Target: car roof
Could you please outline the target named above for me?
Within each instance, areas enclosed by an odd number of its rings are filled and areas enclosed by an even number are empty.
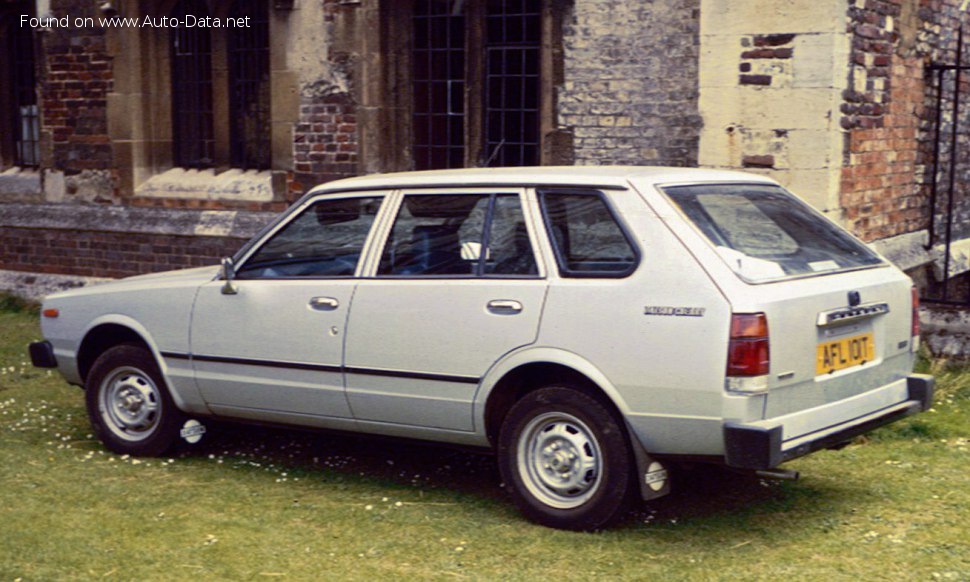
[[[333,181],[313,188],[308,194],[320,194],[363,190],[429,187],[550,186],[583,186],[620,189],[626,189],[632,180],[653,184],[707,182],[745,182],[776,183],[769,178],[755,174],[727,170],[652,166],[540,166],[538,167],[479,168],[375,174]]]

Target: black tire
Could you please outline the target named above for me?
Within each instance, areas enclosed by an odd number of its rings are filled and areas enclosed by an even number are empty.
[[[178,439],[181,425],[187,420],[174,404],[155,360],[147,350],[138,346],[125,344],[110,348],[98,357],[88,375],[85,386],[87,411],[95,434],[108,449],[116,453],[137,456],[157,456],[170,449]]]
[[[511,408],[501,427],[497,452],[501,475],[517,506],[527,518],[542,525],[564,529],[588,531],[602,529],[627,515],[636,488],[633,455],[622,422],[601,402],[570,386],[550,386],[528,393]]]

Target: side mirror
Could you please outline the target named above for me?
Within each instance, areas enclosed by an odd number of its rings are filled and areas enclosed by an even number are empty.
[[[226,257],[221,260],[222,270],[221,276],[225,282],[221,290],[222,294],[227,295],[233,295],[238,293],[238,289],[233,282],[235,275],[235,269],[233,259],[229,257]]]

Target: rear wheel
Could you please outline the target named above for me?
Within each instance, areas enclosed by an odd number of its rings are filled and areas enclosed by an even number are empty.
[[[175,407],[155,360],[146,349],[132,345],[122,345],[108,349],[94,362],[86,382],[86,406],[94,432],[110,451],[139,456],[153,456],[162,454],[176,442],[181,424],[185,421],[184,415]]]
[[[527,518],[545,526],[578,530],[593,530],[605,527],[626,514],[634,492],[632,454],[622,423],[608,408],[595,399],[570,386],[553,386],[539,389],[526,395],[512,407],[501,428],[498,450],[500,470],[516,504]]]

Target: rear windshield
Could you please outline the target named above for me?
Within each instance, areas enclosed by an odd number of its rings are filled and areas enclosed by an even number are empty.
[[[721,256],[739,276],[750,282],[761,282],[807,275],[829,273],[881,264],[882,260],[863,244],[780,187],[769,185],[727,184],[723,185],[699,185],[668,187],[663,189],[666,194],[710,241]]]

